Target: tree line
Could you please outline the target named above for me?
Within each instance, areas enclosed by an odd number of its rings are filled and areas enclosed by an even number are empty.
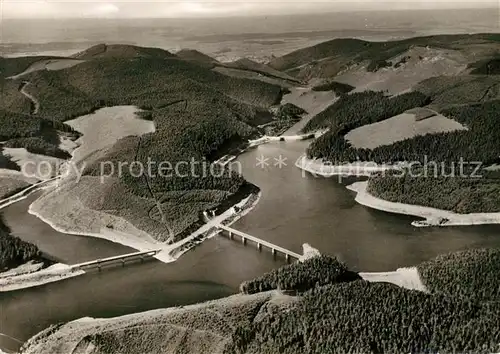
[[[430,98],[419,92],[412,92],[403,94],[393,97],[386,96],[383,92],[367,91],[363,92],[358,92],[343,96],[337,101],[322,112],[315,116],[304,128],[304,132],[309,132],[320,129],[328,128],[332,129],[334,133],[345,132],[367,124],[378,122],[389,118],[399,114],[411,108],[424,106],[430,103]]]
[[[279,268],[253,280],[242,283],[240,289],[243,293],[252,294],[277,289],[298,291],[302,292],[318,286],[334,283],[347,282],[359,279],[357,274],[348,270],[347,266],[336,259],[328,256],[321,256],[305,260],[305,261]]]
[[[349,353],[353,352],[372,353],[399,352],[414,353],[462,352],[486,353],[498,352],[500,348],[500,328],[497,324],[500,311],[499,294],[499,279],[497,275],[499,262],[497,249],[461,252],[440,257],[419,266],[419,271],[430,293],[409,290],[387,283],[371,283],[361,280],[346,282],[323,282],[312,287],[293,302],[281,306],[270,302],[260,307],[258,320],[241,321],[232,333],[232,344],[224,353]],[[287,271],[293,279],[297,271],[294,267],[301,269],[305,265],[295,264],[282,269],[281,278],[285,279]],[[318,274],[313,270],[312,279]],[[262,281],[266,276],[256,280]]]
[[[10,230],[5,224],[2,217],[0,215],[0,271],[5,271],[19,266],[33,260],[39,260],[42,256],[41,251],[34,245],[23,241],[17,237],[11,235]]]
[[[500,101],[491,101],[484,103],[446,109],[442,114],[463,124],[469,130],[418,136],[391,144],[382,146],[372,149],[358,149],[351,146],[344,138],[346,131],[341,129],[334,130],[318,139],[310,146],[308,153],[309,157],[322,158],[331,161],[353,162],[358,160],[365,161],[371,161],[381,164],[390,164],[403,161],[412,161],[424,163],[425,161],[446,162],[458,162],[462,159],[469,162],[481,162],[486,165],[494,163],[499,160],[500,148],[498,142],[500,138],[500,131],[498,127],[498,111],[500,107]]]
[[[398,171],[390,171],[383,174],[373,174],[370,178],[368,184],[368,192],[376,197],[393,202],[418,205],[456,212],[461,214],[478,213],[493,213],[500,212],[500,177],[495,173],[484,170],[478,173],[477,177],[465,175],[460,177],[458,167],[447,171],[438,166],[437,170],[431,169],[417,169]],[[465,173],[472,173],[474,169],[465,169]]]

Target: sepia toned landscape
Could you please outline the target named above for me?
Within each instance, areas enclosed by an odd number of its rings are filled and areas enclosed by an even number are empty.
[[[333,0],[314,5],[298,3],[255,4],[239,1],[232,3],[118,3],[32,4],[29,11],[10,1],[5,3],[0,66],[0,353],[52,354],[205,353],[500,353],[500,282],[500,144],[500,32],[495,4],[427,2],[424,10],[406,2],[378,11],[368,0],[359,8]],[[158,15],[168,8],[176,16]]]

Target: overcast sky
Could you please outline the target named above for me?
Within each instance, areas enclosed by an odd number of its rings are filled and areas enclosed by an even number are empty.
[[[474,8],[485,7],[498,8],[499,0],[466,1],[454,0],[415,0],[411,3],[399,0],[382,3],[378,0],[322,0],[318,1],[298,0],[256,0],[252,1],[234,0],[214,0],[210,1],[194,0],[181,0],[177,1],[161,0],[140,1],[122,0],[111,1],[107,0],[68,0],[64,1],[56,0],[41,0],[37,1],[17,0],[0,0],[3,18],[72,18],[76,17],[107,18],[131,18],[138,17],[142,18],[153,17],[157,18],[164,17],[170,18],[181,17],[215,17],[253,15],[267,15],[328,12],[332,11],[372,10],[377,9],[385,10],[406,9],[415,9],[466,8]]]

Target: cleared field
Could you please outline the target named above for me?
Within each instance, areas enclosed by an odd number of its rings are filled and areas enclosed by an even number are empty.
[[[14,76],[9,77],[12,79],[18,79],[27,74],[38,71],[45,70],[54,71],[66,69],[84,62],[84,60],[67,59],[63,58],[64,59],[53,59],[43,60],[36,62],[31,65],[24,71]]]
[[[30,213],[36,215],[56,229],[73,234],[94,235],[138,249],[153,249],[158,243],[152,237],[137,228],[128,221],[118,215],[112,215],[112,211],[119,215],[122,210],[103,210],[104,206],[112,204],[108,199],[118,199],[122,200],[121,208],[126,209],[134,202],[124,189],[116,187],[113,179],[108,179],[101,184],[99,178],[86,176],[80,181],[67,180],[56,189],[49,192],[38,199],[30,206]],[[137,213],[145,213],[144,218],[148,220],[147,209],[147,200],[142,204],[135,204]],[[95,205],[87,205],[91,200]],[[136,214],[135,220],[139,219]]]
[[[356,65],[351,69],[335,77],[336,81],[356,87],[355,92],[370,90],[377,91],[383,91],[387,90],[390,94],[398,94],[411,89],[421,81],[429,78],[441,75],[452,76],[457,75],[467,69],[467,59],[458,51],[431,48],[415,47],[396,57],[392,58],[389,62],[392,66],[380,69],[375,72],[371,72],[367,71],[367,66],[363,64]]]
[[[430,78],[419,83],[414,89],[433,98],[431,106],[435,109],[439,111],[451,106],[462,106],[466,104],[474,104],[500,99],[500,79],[499,75],[485,76],[470,75],[450,76],[443,75]]]
[[[92,114],[86,115],[67,122],[66,123],[84,135],[75,142],[81,146],[75,150],[73,154],[75,162],[80,162],[86,157],[99,150],[103,149],[112,145],[120,139],[131,135],[138,136],[155,131],[155,126],[153,122],[138,118],[137,114],[140,110],[133,106],[118,106],[114,107],[109,107],[101,109]]]
[[[23,148],[3,148],[3,154],[10,157],[12,161],[16,163],[21,169],[26,177],[35,178],[39,180],[46,180],[56,176],[60,171],[60,167],[64,164],[65,160],[53,157],[31,153]]]
[[[234,68],[238,69],[247,70],[282,79],[295,82],[299,82],[297,79],[287,74],[277,70],[265,64],[259,63],[251,60],[247,58],[242,58],[238,60],[230,63],[225,63],[225,66]]]
[[[372,124],[363,126],[353,130],[346,135],[345,139],[350,142],[353,147],[358,148],[373,149],[385,145],[390,145],[396,142],[422,135],[457,131],[460,130],[467,130],[467,128],[454,120],[439,115],[421,120],[417,120],[414,114],[406,113],[402,114],[386,120]]]
[[[307,114],[303,116],[302,120],[287,131],[284,135],[294,135],[299,134],[309,121],[332,104],[337,96],[333,91],[322,91],[324,92],[313,91],[309,88],[302,88],[292,88],[290,93],[283,96],[282,105],[289,103],[293,104],[305,110]]]
[[[400,268],[395,271],[391,272],[369,273],[359,273],[362,279],[370,282],[374,282],[391,283],[400,287],[405,288],[411,290],[416,290],[426,292],[427,290],[421,279],[417,267],[411,268]]]
[[[289,88],[293,87],[293,84],[286,80],[281,78],[275,77],[266,76],[255,72],[237,68],[226,67],[222,66],[216,66],[213,71],[229,76],[237,78],[252,79],[262,81],[270,84],[277,85],[283,87]]]
[[[24,175],[23,174],[22,172],[15,170],[0,168],[0,178],[7,178],[19,180],[23,181],[29,184],[33,184],[39,181],[35,178],[30,178]]]
[[[30,184],[20,179],[14,178],[4,177],[0,176],[0,200],[6,198],[12,194],[13,193],[23,188],[27,188]]]

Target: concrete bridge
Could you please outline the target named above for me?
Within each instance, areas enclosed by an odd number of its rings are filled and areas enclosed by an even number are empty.
[[[249,240],[256,244],[257,249],[260,251],[264,247],[270,249],[272,254],[275,255],[279,253],[284,255],[287,261],[289,261],[292,259],[299,260],[302,255],[293,252],[282,247],[276,245],[272,243],[258,238],[224,225],[217,225],[217,229],[218,228],[228,234],[229,239],[233,240],[235,236],[239,237],[242,243],[246,245]]]
[[[106,258],[82,263],[73,265],[71,267],[72,270],[86,270],[96,268],[101,272],[101,267],[106,265],[117,264],[125,265],[127,261],[139,261],[143,262],[147,259],[151,258],[160,252],[162,250],[152,250],[150,251],[146,251],[138,252]]]

